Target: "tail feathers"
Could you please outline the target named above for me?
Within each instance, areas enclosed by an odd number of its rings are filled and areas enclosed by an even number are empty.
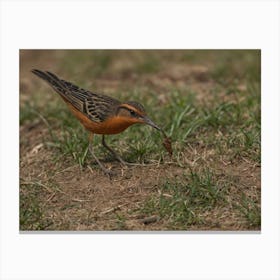
[[[31,72],[44,80],[48,82],[51,82],[51,80],[49,76],[47,74],[40,70],[36,69],[32,69]]]
[[[61,80],[54,74],[48,71],[45,72],[54,79],[54,80],[59,81]]]
[[[68,90],[63,83],[57,76],[52,73],[47,71],[45,72],[42,71],[37,69],[32,69],[31,72],[45,81],[56,91],[61,95],[66,96],[64,95],[68,93]]]
[[[52,73],[47,71],[43,72],[43,71],[36,69],[32,69],[31,72],[45,81],[64,99],[67,103],[71,103],[74,107],[80,111],[84,110],[83,109],[83,104],[80,99],[82,99],[77,92],[73,92],[73,88],[75,90],[79,88],[70,83],[60,79],[55,75]]]

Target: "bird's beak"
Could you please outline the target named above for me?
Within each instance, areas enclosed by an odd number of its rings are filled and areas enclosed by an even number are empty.
[[[161,131],[161,128],[159,127],[152,121],[146,116],[144,116],[143,119],[146,124],[149,125],[154,128]]]

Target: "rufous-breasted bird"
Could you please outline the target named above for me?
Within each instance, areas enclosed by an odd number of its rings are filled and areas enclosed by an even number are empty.
[[[59,94],[66,103],[74,115],[90,133],[89,146],[90,152],[101,168],[107,175],[113,173],[103,165],[93,152],[92,143],[92,138],[94,134],[102,134],[102,144],[107,149],[123,164],[127,164],[115,151],[106,144],[105,139],[105,135],[116,134],[120,133],[132,125],[138,123],[146,124],[158,130],[161,130],[147,115],[144,108],[140,103],[133,101],[122,102],[111,97],[98,93],[94,93],[77,86],[72,83],[59,78],[51,72],[34,69],[33,68],[32,73],[44,80]]]

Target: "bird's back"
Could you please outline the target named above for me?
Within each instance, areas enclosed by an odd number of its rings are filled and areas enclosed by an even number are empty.
[[[101,94],[92,92],[79,87],[70,82],[64,80],[59,78],[52,73],[48,71],[44,72],[40,70],[34,69],[31,72],[48,83],[63,99],[69,106],[75,115],[80,114],[80,117],[88,118],[90,120],[94,122],[99,123],[103,122],[114,114],[116,108],[120,105],[120,101],[108,96]]]

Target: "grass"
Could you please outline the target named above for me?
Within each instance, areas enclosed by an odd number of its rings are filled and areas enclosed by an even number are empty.
[[[87,87],[95,88],[88,80],[89,75],[108,82],[123,79],[128,85],[115,86],[113,96],[122,100],[134,100],[142,103],[152,120],[164,129],[172,139],[174,153],[172,161],[168,156],[162,145],[162,135],[149,127],[141,125],[132,126],[120,135],[111,136],[106,138],[107,143],[120,153],[126,161],[141,163],[157,162],[163,164],[170,161],[174,168],[181,168],[183,174],[175,179],[163,179],[155,192],[147,199],[143,200],[138,212],[148,215],[158,214],[170,229],[185,229],[191,226],[206,227],[211,225],[206,217],[208,213],[217,211],[218,219],[221,215],[221,209],[230,209],[239,217],[245,219],[248,228],[259,228],[261,223],[260,212],[260,197],[251,198],[249,193],[242,191],[240,181],[233,178],[225,168],[225,163],[237,168],[245,162],[249,167],[260,166],[261,162],[260,60],[260,51],[222,51],[150,52],[144,55],[136,51],[126,53],[109,51],[82,51],[56,52],[61,61],[58,72],[62,72],[64,78],[68,78]],[[25,102],[21,102],[20,115],[20,125],[25,126],[40,122],[49,132],[42,136],[44,147],[51,152],[54,162],[61,161],[78,165],[82,171],[89,165],[93,170],[98,169],[88,151],[88,134],[71,114],[61,100],[52,93],[46,94],[49,90],[46,86],[42,86],[37,96]],[[192,81],[199,84],[209,83],[209,90],[203,94],[183,77],[180,83],[172,82],[162,89],[155,86],[147,86],[147,80],[161,79],[160,72],[164,77],[172,74],[173,65],[189,63],[189,66],[200,64],[208,65],[209,69],[203,81]],[[42,227],[37,222],[43,218],[44,212],[36,199],[39,194],[35,192],[30,197],[21,195],[21,227],[32,225],[35,229]],[[111,161],[112,159],[101,145],[101,136],[93,138],[96,155],[104,160]],[[126,217],[124,213],[118,213],[115,218],[115,228],[126,229]],[[117,63],[117,59],[125,61],[122,67]],[[160,101],[159,94],[164,95],[164,101]],[[135,79],[129,74],[132,70],[136,77]],[[77,74],[76,64],[81,65]],[[127,59],[132,63],[126,64]],[[93,61],[91,65],[88,61]]]
[[[24,228],[28,230],[43,230],[52,224],[52,221],[44,217],[44,212],[43,205],[40,204],[38,198],[42,193],[42,187],[46,187],[42,183],[38,182],[30,182],[26,184],[21,182],[20,199],[20,227]]]
[[[124,100],[129,97],[138,100],[146,105],[146,109],[153,120],[164,128],[168,135],[172,137],[175,147],[179,150],[183,148],[186,142],[192,144],[198,140],[203,142],[204,145],[215,146],[217,155],[226,153],[232,157],[239,155],[243,155],[254,160],[260,160],[260,105],[257,100],[251,103],[250,91],[247,98],[237,103],[230,101],[219,103],[215,101],[211,105],[196,104],[191,95],[183,95],[175,91],[168,93],[170,100],[175,101],[154,112],[157,100],[149,96],[149,100],[134,93],[129,93],[120,97]],[[57,147],[63,155],[70,156],[78,163],[82,165],[86,164],[86,159],[88,140],[88,136],[77,120],[68,112],[68,108],[56,105],[53,107],[49,107],[41,113],[51,126],[60,130],[60,134],[53,134],[48,142],[48,146]],[[129,149],[128,159],[132,161],[147,161],[152,158],[158,161],[163,155],[164,151],[161,144],[161,135],[149,127],[138,125],[128,129],[120,136],[107,137],[109,145],[118,145],[118,149],[126,154]],[[21,111],[22,121],[36,116],[28,103]],[[146,135],[145,140],[141,135]],[[160,114],[163,110],[164,115]],[[249,115],[248,110],[252,112]]]
[[[242,193],[240,206],[239,204],[236,206],[243,215],[247,220],[250,226],[254,227],[255,226],[260,226],[261,224],[261,214],[260,207],[254,200],[249,197],[246,196],[246,194]]]
[[[223,206],[226,202],[224,196],[227,190],[226,184],[219,184],[212,172],[208,170],[204,170],[199,174],[192,171],[182,179],[178,181],[165,181],[160,187],[159,194],[148,199],[141,210],[142,212],[150,215],[158,213],[162,219],[166,219],[169,221],[171,228],[183,229],[187,229],[188,226],[195,224],[203,224],[203,219],[200,218],[200,213],[208,210],[214,207]]]
[[[207,169],[203,169],[198,173],[191,170],[185,173],[185,176],[179,180],[167,180],[160,185],[156,193],[147,199],[139,211],[147,215],[153,215],[158,214],[162,220],[168,220],[168,229],[185,230],[194,225],[210,229],[217,226],[218,217],[215,219],[205,220],[204,214],[210,211],[218,216],[227,215],[221,209],[234,208],[234,211],[244,218],[249,225],[249,228],[253,229],[261,225],[260,208],[257,201],[246,197],[245,193],[241,192],[241,196],[239,196],[238,203],[233,203],[231,189],[234,188],[240,189],[238,182],[228,177],[225,178],[222,174],[214,173],[214,171]]]

